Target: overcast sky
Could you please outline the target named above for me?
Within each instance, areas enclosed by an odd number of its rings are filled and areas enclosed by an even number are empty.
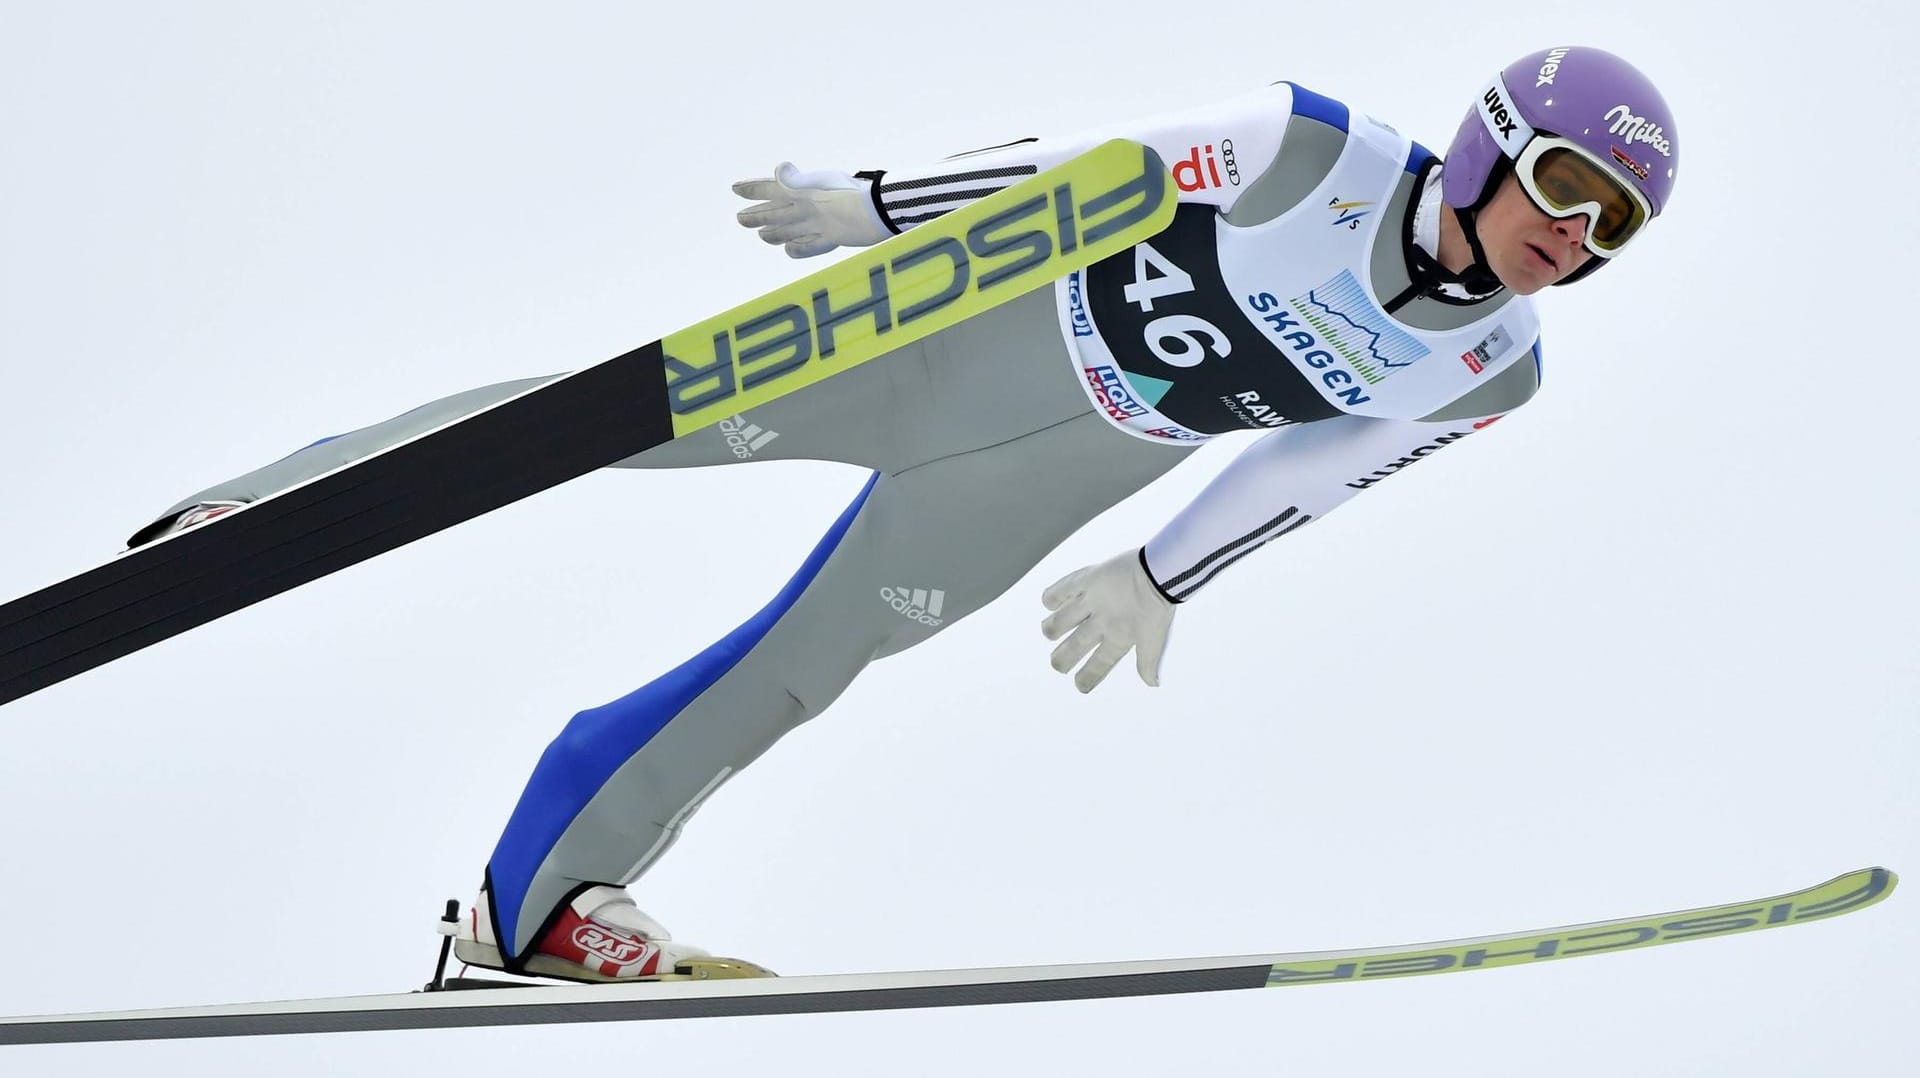
[[[798,974],[1385,946],[1759,898],[1874,863],[1920,874],[1918,502],[1908,467],[1920,377],[1904,337],[1916,245],[1913,20],[1907,5],[1449,4],[795,4],[23,3],[0,1],[0,599],[92,566],[172,500],[308,443],[468,386],[592,364],[787,281],[802,269],[733,224],[729,182],[775,165],[882,167],[1212,100],[1287,77],[1443,147],[1486,75],[1530,49],[1575,42],[1614,48],[1656,76],[1677,113],[1685,158],[1671,212],[1606,275],[1543,297],[1545,387],[1528,408],[1242,563],[1180,612],[1159,690],[1120,672],[1088,698],[1047,668],[1038,592],[1062,573],[1142,542],[1245,442],[1229,438],[1074,536],[999,603],[862,677],[843,699],[717,795],[635,895],[684,939]],[[730,630],[770,596],[865,479],[845,466],[789,462],[700,472],[595,474],[0,709],[0,1015],[408,990],[430,974],[443,899],[466,899],[537,755],[572,712],[622,695]],[[1792,930],[1480,975],[1277,992],[875,1014],[0,1050],[0,1072],[67,1076],[580,1072],[862,1074],[1279,1072],[1477,1075],[1797,1075],[1865,1070],[1910,1057],[1920,954],[1920,897],[1898,894],[1882,908]]]

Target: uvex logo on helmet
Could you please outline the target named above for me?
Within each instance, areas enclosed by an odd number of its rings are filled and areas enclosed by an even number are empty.
[[[1630,144],[1637,142],[1646,143],[1663,156],[1672,157],[1671,144],[1662,126],[1634,113],[1626,104],[1619,104],[1610,109],[1604,117],[1611,124],[1609,132],[1623,138]]]
[[[1483,99],[1488,115],[1502,138],[1511,137],[1517,126],[1517,122],[1502,99],[1498,87],[1489,88]]]
[[[1497,81],[1487,88],[1481,99],[1481,109],[1482,119],[1490,133],[1513,153],[1531,137],[1532,131],[1515,108],[1510,105],[1504,84]]]
[[[1554,84],[1554,79],[1561,62],[1571,49],[1567,47],[1560,47],[1551,51],[1544,57],[1538,70],[1535,87]]]

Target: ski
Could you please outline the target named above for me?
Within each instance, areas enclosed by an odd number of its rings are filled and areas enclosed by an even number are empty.
[[[686,981],[624,985],[533,985],[434,979],[427,991],[311,1000],[0,1019],[0,1045],[163,1039],[855,1011],[1049,1001],[1343,983],[1504,967],[1654,946],[1798,924],[1860,910],[1887,897],[1898,883],[1893,871],[1869,867],[1792,894],[1720,906],[1574,926],[1412,946],[1220,958],[867,974]]]
[[[557,379],[193,528],[132,550],[102,565],[0,607],[0,703],[11,701],[287,590],[743,412],[908,344],[1125,249],[1163,229],[1174,213],[1170,178],[1154,151],[1137,143],[1116,140],[747,303],[612,359]]]

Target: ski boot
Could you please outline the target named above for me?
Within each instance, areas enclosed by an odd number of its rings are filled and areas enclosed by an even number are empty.
[[[247,504],[239,501],[216,501],[205,503],[197,503],[178,513],[155,521],[142,528],[127,540],[127,549],[131,550],[170,534],[186,530],[212,520]]]
[[[775,976],[772,972],[744,960],[716,957],[702,949],[673,941],[665,928],[637,908],[622,888],[599,884],[582,892],[563,908],[556,922],[533,946],[520,969],[511,971],[494,934],[489,893],[484,889],[464,917],[457,913],[457,903],[450,903],[450,916],[440,922],[440,932],[451,938],[454,956],[469,966],[533,976],[591,983],[725,979]]]

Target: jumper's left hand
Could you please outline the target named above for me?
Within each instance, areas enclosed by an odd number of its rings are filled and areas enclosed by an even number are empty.
[[[1130,650],[1135,651],[1137,673],[1148,686],[1158,686],[1159,668],[1169,635],[1175,607],[1148,576],[1139,549],[1126,552],[1100,564],[1075,571],[1048,588],[1042,595],[1043,604],[1052,612],[1042,623],[1043,634],[1052,641],[1067,637],[1053,650],[1051,664],[1058,673],[1068,673],[1091,653],[1073,677],[1079,692],[1091,692]]]
[[[870,180],[834,170],[801,171],[790,162],[781,163],[772,177],[743,180],[732,184],[733,192],[756,203],[736,214],[740,225],[755,230],[766,243],[782,246],[791,258],[804,258],[824,254],[840,246],[871,246],[893,235],[872,201]]]

